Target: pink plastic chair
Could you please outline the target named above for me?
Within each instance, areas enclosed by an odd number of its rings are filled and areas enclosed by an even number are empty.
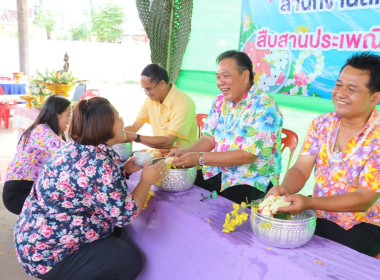
[[[202,134],[202,130],[204,126],[204,121],[202,120],[208,117],[208,114],[204,114],[200,113],[201,114],[196,114],[196,118],[198,130],[198,138],[200,138]]]
[[[86,90],[81,97],[81,100],[85,100],[89,99],[93,97],[99,97],[100,93],[101,92],[97,89],[88,89],[90,90]]]
[[[11,109],[15,109],[15,104],[10,104],[7,102],[2,103],[1,101],[0,106],[0,130],[1,128],[1,122],[4,121],[4,126],[7,130],[9,128],[9,124],[10,112]],[[0,85],[0,95],[4,95],[5,94],[3,89]]]

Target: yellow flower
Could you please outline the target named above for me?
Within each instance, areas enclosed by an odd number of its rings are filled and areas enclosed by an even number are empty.
[[[148,194],[144,204],[143,206],[143,210],[144,210],[146,209],[151,196],[154,196],[154,191],[152,190],[150,190]]]

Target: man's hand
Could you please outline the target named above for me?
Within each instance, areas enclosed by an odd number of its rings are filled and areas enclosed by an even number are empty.
[[[172,164],[179,167],[192,167],[197,165],[199,161],[199,153],[197,152],[189,152],[184,154],[183,154],[178,157],[174,158]]]
[[[131,142],[135,140],[137,136],[136,133],[135,133],[129,131],[125,131],[126,138],[126,142]]]
[[[135,164],[136,157],[134,156],[132,157],[130,157],[123,165],[123,167],[126,172],[126,173],[131,174],[141,169],[141,167],[136,165]]]
[[[185,151],[183,149],[175,148],[176,149],[172,149],[168,154],[168,157],[179,157],[183,155],[184,153],[185,155]]]

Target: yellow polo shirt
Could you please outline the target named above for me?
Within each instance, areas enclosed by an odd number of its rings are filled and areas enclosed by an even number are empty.
[[[173,146],[174,147],[184,148],[189,146],[195,142],[197,138],[197,129],[195,105],[193,100],[187,95],[172,84],[172,87],[162,104],[158,101],[153,101],[147,97],[137,117],[137,121],[144,123],[149,123],[152,127],[154,137],[155,136],[166,136],[170,134],[178,137]]]

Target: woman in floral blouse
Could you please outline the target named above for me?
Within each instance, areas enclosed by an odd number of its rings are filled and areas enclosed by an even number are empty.
[[[159,179],[166,167],[163,160],[150,167],[146,165],[142,170],[140,182],[132,193],[128,193],[126,181],[127,175],[141,169],[134,164],[135,158],[130,159],[120,169],[120,159],[111,146],[125,141],[124,123],[119,114],[106,98],[96,97],[78,103],[73,110],[72,120],[69,130],[69,136],[73,141],[69,142],[47,161],[41,174],[34,185],[15,226],[14,235],[17,258],[28,274],[42,279],[135,279],[142,267],[142,260],[136,250],[113,234],[115,226],[122,227],[132,222],[142,208],[151,185]]]
[[[281,185],[274,187],[267,195],[288,195],[287,200],[293,202],[290,207],[280,209],[284,212],[297,213],[309,208],[317,210],[317,218],[316,234],[342,244],[372,257],[380,252],[380,117],[376,106],[380,101],[380,56],[364,52],[349,58],[343,67],[332,92],[332,98],[335,108],[334,112],[327,113],[315,119],[309,129],[300,154],[295,164],[287,173]],[[312,197],[306,197],[296,193],[301,189],[309,177],[315,165],[316,183]]]
[[[65,137],[64,132],[69,124],[71,113],[71,102],[60,95],[54,95],[47,98],[37,118],[34,122],[22,135],[19,140],[16,154],[13,160],[10,164],[7,170],[3,193],[3,201],[6,208],[11,212],[15,214],[20,214],[22,208],[25,200],[29,194],[34,181],[36,181],[41,171],[46,160],[62,146],[65,144]]]

